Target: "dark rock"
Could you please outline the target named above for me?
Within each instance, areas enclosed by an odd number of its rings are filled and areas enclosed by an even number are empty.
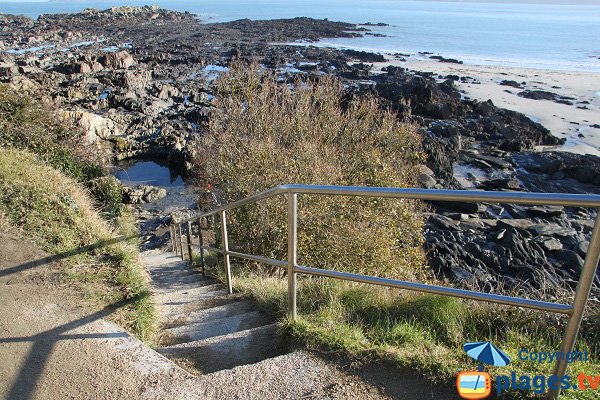
[[[441,228],[449,230],[453,230],[457,231],[460,230],[459,226],[449,218],[439,215],[433,215],[429,217],[428,221],[436,225]]]
[[[583,258],[585,258],[587,254],[589,246],[589,242],[587,241],[580,241],[575,248],[574,251],[576,251],[578,255],[579,255]]]
[[[553,101],[558,95],[554,93],[546,91],[540,90],[526,90],[519,93],[518,92],[518,96],[530,99],[537,100],[549,100]]]
[[[553,207],[549,206],[535,206],[533,207],[527,208],[526,212],[533,217],[547,218],[558,217],[562,217],[565,215],[563,207],[559,207],[557,206]]]
[[[578,276],[582,269],[583,269],[584,261],[576,252],[565,249],[557,250],[552,253],[555,258],[560,262],[563,269],[570,270],[572,271],[574,276]]]
[[[513,87],[516,88],[521,88],[521,84],[515,81],[511,80],[502,80],[500,83],[500,85]]]
[[[450,58],[446,58],[442,56],[436,55],[430,56],[431,59],[433,59],[446,63],[463,64],[463,62],[456,59]]]
[[[494,179],[483,182],[477,187],[484,190],[490,190],[494,191],[499,190],[510,190],[517,191],[523,189],[520,184],[518,180],[514,177],[506,178]]]
[[[345,54],[352,58],[358,60],[362,62],[384,62],[386,58],[382,55],[377,53],[347,49],[349,50],[343,50],[344,54]]]

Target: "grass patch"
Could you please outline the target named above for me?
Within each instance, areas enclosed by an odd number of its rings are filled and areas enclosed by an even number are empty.
[[[15,92],[4,85],[0,85],[0,148],[10,148],[29,151],[46,164],[62,172],[66,175],[81,183],[87,188],[99,207],[99,211],[104,218],[113,220],[119,217],[121,211],[122,187],[118,181],[108,174],[108,163],[100,156],[101,152],[92,145],[87,144],[84,132],[79,128],[74,126],[60,116],[58,110]]]
[[[515,372],[519,375],[552,375],[553,364],[541,364],[519,360],[518,353],[523,348],[539,351],[555,351],[559,349],[566,319],[547,314],[501,306],[477,303],[443,296],[416,294],[408,292],[340,281],[299,277],[298,303],[299,317],[295,322],[286,319],[287,299],[287,280],[245,267],[237,267],[233,277],[234,289],[251,296],[263,310],[275,313],[290,334],[309,346],[319,347],[342,353],[357,359],[381,359],[392,360],[400,367],[407,367],[417,371],[431,381],[446,385],[453,385],[459,371],[476,369],[478,364],[463,352],[462,345],[469,341],[492,341],[510,356],[513,362],[506,368],[485,368],[494,376]],[[591,353],[591,362],[576,362],[570,365],[568,372],[575,374],[582,372],[591,375],[597,375],[600,366],[598,334],[598,309],[593,309],[586,316],[576,348]],[[590,391],[574,393],[563,393],[562,399],[595,399],[598,392]],[[535,398],[535,394],[519,391],[505,392],[502,398],[512,399]]]
[[[59,259],[63,277],[78,287],[90,301],[101,307],[113,304],[120,305],[111,318],[143,340],[151,340],[154,328],[154,311],[146,278],[139,263],[137,245],[137,234],[132,217],[127,210],[110,226],[99,214],[94,202],[83,185],[60,171],[49,166],[33,154],[17,150],[0,149],[0,215],[12,225],[17,227],[41,248]]]

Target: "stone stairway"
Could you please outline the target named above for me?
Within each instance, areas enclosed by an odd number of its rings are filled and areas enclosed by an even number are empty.
[[[279,337],[276,324],[268,315],[256,310],[252,303],[235,295],[228,295],[224,286],[214,280],[188,268],[187,264],[174,254],[155,250],[143,253],[144,262],[152,280],[155,293],[154,299],[162,319],[162,347],[155,350],[189,371],[196,373],[206,374],[242,365],[251,364],[283,354],[285,350],[284,342]]]

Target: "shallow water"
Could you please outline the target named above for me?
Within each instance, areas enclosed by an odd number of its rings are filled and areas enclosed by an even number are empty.
[[[323,40],[322,45],[343,46],[388,52],[414,52],[429,51],[460,59],[472,64],[536,67],[544,69],[600,71],[600,53],[598,29],[600,25],[600,5],[507,4],[500,1],[483,3],[471,2],[410,1],[386,0],[330,0],[326,2],[315,0],[290,0],[283,2],[268,0],[170,1],[156,0],[151,3],[167,8],[197,14],[204,22],[220,22],[244,18],[259,19],[287,18],[302,16],[343,21],[354,23],[379,22],[390,24],[386,27],[369,27],[376,33],[388,35],[384,37],[366,36],[362,38]],[[43,2],[0,2],[0,12],[28,15],[35,18],[42,13],[78,12],[88,7],[103,9],[118,5],[147,5],[147,0],[111,1],[56,1]]]
[[[158,161],[150,160],[127,160],[116,163],[113,174],[118,179],[126,186],[149,185],[167,189],[167,196],[155,203],[143,204],[143,207],[149,209],[158,209],[168,212],[173,209],[180,208],[194,208],[197,200],[197,195],[193,186],[186,183],[179,172]]]
[[[130,160],[122,162],[116,164],[117,169],[114,174],[122,183],[128,186],[145,185],[149,185],[168,188],[184,188],[184,183],[183,178],[175,171],[166,166],[154,161],[140,160]]]

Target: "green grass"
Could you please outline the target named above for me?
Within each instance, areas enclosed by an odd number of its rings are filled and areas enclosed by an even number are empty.
[[[87,188],[99,207],[99,211],[106,219],[115,219],[119,217],[121,209],[122,188],[119,182],[108,174],[107,163],[98,148],[93,145],[88,144],[83,131],[63,118],[58,110],[15,92],[4,85],[0,85],[0,148],[7,148],[29,151],[46,164],[62,172],[66,175],[81,183]]]
[[[0,217],[19,229],[25,236],[51,255],[58,257],[62,277],[81,291],[90,302],[100,308],[113,305],[116,309],[111,318],[143,340],[152,340],[154,328],[154,310],[146,278],[140,265],[137,243],[137,232],[131,214],[125,209],[119,218],[110,224],[101,216],[96,205],[83,185],[60,171],[49,166],[33,154],[26,151],[0,149]]]
[[[492,341],[510,356],[513,361],[507,368],[485,368],[494,376],[506,374],[552,375],[553,364],[540,364],[518,360],[518,353],[522,347],[542,351],[557,351],[560,345],[565,319],[541,313],[502,306],[480,304],[449,297],[418,294],[372,286],[339,281],[299,277],[298,305],[299,317],[294,321],[286,319],[287,299],[287,281],[243,266],[235,269],[233,282],[235,290],[245,293],[255,300],[262,309],[276,314],[291,335],[307,345],[336,351],[358,359],[391,359],[400,367],[408,367],[422,374],[426,379],[445,385],[453,385],[459,371],[476,369],[478,365],[463,352],[462,344],[472,341]],[[577,348],[582,351],[587,350],[592,354],[591,363],[575,362],[568,367],[572,374],[581,372],[598,376],[600,369],[598,334],[598,312],[587,316]],[[562,394],[565,399],[596,399],[597,391]],[[503,398],[535,398],[532,393],[514,391],[503,394]],[[223,279],[222,273],[216,275]]]

